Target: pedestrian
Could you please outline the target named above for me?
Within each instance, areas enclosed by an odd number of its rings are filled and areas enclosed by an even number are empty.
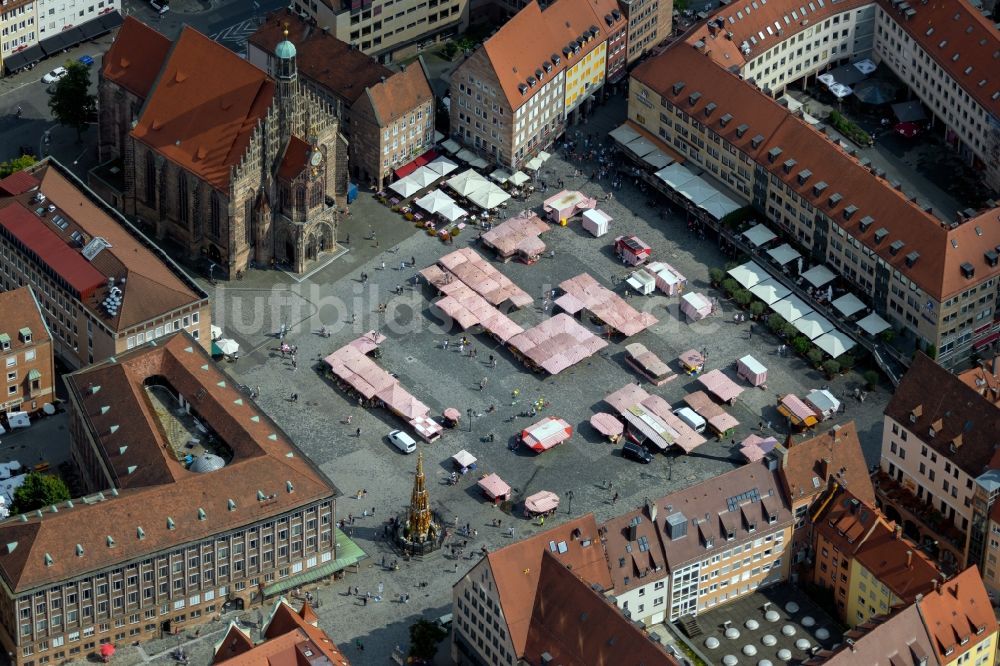
[[[406,265],[404,260],[403,262],[401,259],[399,270],[402,271],[404,270]]]
[[[411,256],[410,263],[411,266],[415,266],[416,263],[415,258],[416,257]]]
[[[356,437],[360,438],[361,434],[361,429],[359,426],[356,430]]]
[[[373,506],[371,510],[371,515],[374,516],[375,514],[375,507]],[[365,490],[365,495],[367,494]]]
[[[449,344],[449,340],[445,339],[443,343],[443,349],[446,350],[448,349]]]
[[[261,393],[261,389],[260,385],[257,385],[255,391],[255,397],[259,397]]]
[[[350,242],[350,235],[348,232],[345,237],[345,244],[349,244]]]
[[[297,361],[294,355],[291,360],[292,360],[292,364],[293,370],[297,370]]]
[[[381,263],[381,270],[385,271],[385,262],[384,259]]]
[[[618,501],[619,497],[619,493],[617,492],[615,492],[612,499],[612,503],[614,504]]]

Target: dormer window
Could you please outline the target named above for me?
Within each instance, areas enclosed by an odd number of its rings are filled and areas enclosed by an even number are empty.
[[[971,637],[967,635],[962,638],[961,643],[959,644],[963,646],[969,643]]]
[[[775,513],[769,513],[768,516],[768,524],[772,524],[776,523],[777,519],[777,514]]]
[[[10,349],[10,338],[8,334],[4,333],[0,333],[0,350],[6,351]]]
[[[729,528],[727,528],[726,535],[727,542],[732,540],[735,539],[735,529]]]
[[[755,532],[757,528],[756,522],[754,521],[748,523],[748,532]]]
[[[21,342],[26,344],[32,342],[32,333],[30,329],[26,327],[19,330],[19,335]]]

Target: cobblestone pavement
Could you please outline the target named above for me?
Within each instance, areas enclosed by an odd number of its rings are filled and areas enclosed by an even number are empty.
[[[554,521],[593,510],[600,521],[651,498],[722,473],[740,463],[731,441],[710,441],[689,456],[657,455],[647,467],[625,460],[586,423],[595,411],[604,411],[603,396],[638,378],[623,365],[624,342],[614,342],[600,354],[554,377],[529,373],[486,335],[474,335],[477,359],[441,349],[443,339],[457,340],[460,330],[442,330],[440,313],[430,305],[430,292],[407,284],[409,277],[444,254],[475,241],[475,231],[467,229],[451,247],[414,230],[410,224],[363,193],[338,233],[350,251],[300,283],[277,272],[252,272],[243,280],[215,287],[215,322],[242,344],[242,359],[225,367],[241,383],[262,388],[259,402],[345,493],[337,505],[340,518],[375,510],[375,516],[356,518],[352,536],[370,556],[359,571],[319,589],[321,623],[355,664],[385,664],[395,644],[406,645],[407,627],[417,617],[433,618],[450,611],[450,587],[474,562],[441,553],[401,565],[399,572],[382,570],[381,559],[399,557],[378,539],[384,519],[405,507],[410,495],[415,458],[402,455],[385,439],[388,432],[404,425],[385,411],[361,410],[319,373],[322,357],[373,327],[388,335],[379,364],[398,375],[403,385],[438,414],[447,406],[478,414],[433,444],[422,444],[432,505],[446,518],[477,529],[467,551],[506,545],[505,528],[514,525],[518,539],[543,529],[516,515],[507,516],[482,501],[472,473],[453,486],[446,485],[450,456],[464,447],[480,459],[480,472],[495,471],[515,489],[515,500],[544,488],[559,493],[564,501]],[[587,271],[611,289],[626,272],[610,250],[615,235],[634,232],[654,247],[654,258],[669,261],[688,277],[690,288],[717,296],[707,285],[708,267],[725,263],[713,242],[696,239],[677,216],[646,204],[646,197],[633,190],[630,181],[601,207],[613,216],[612,232],[599,240],[582,231],[578,222],[553,228],[541,238],[556,254],[533,265],[495,264],[539,302],[510,316],[528,327],[550,315],[539,308],[541,293],[567,278]],[[776,356],[777,341],[759,327],[747,340],[748,324],[733,324],[731,305],[723,301],[721,314],[693,326],[679,320],[677,299],[634,296],[631,303],[658,316],[659,324],[634,337],[669,362],[687,348],[707,348],[710,368],[722,368],[731,375],[736,358],[751,352],[769,368],[768,390],[746,390],[731,411],[742,423],[734,439],[741,440],[761,421],[773,421],[775,432],[784,435],[783,424],[773,407],[775,393],[801,392],[828,383],[799,359]],[[552,404],[544,413],[563,417],[577,428],[572,440],[540,456],[508,451],[506,443],[533,421],[515,416],[529,400],[542,396]],[[877,462],[882,411],[889,395],[880,388],[863,405],[851,399],[844,419],[856,419],[869,463]],[[603,198],[608,183],[589,179],[593,164],[571,165],[553,156],[541,176],[551,183],[563,177],[567,186]],[[623,103],[600,107],[591,122],[576,129],[602,136],[623,116]],[[676,404],[697,382],[681,377],[661,387],[644,387]],[[292,327],[288,342],[299,347],[297,370],[278,353],[276,332],[283,321]],[[207,630],[187,648],[199,664],[219,635]],[[383,601],[366,604],[345,592],[350,585],[374,593],[382,582]],[[853,390],[860,378],[849,375],[829,383],[839,396]],[[145,657],[173,648],[173,641],[144,646]],[[125,664],[144,659],[134,648],[115,658]],[[539,208],[545,195],[537,193],[523,206]],[[521,403],[511,407],[511,391],[520,390]],[[330,338],[317,335],[324,324],[334,330]],[[412,594],[408,606],[395,601],[404,592]],[[368,500],[353,499],[358,489],[368,489]],[[388,315],[378,316],[377,304],[388,303]],[[497,369],[487,367],[490,353],[498,359]],[[480,439],[491,432],[497,437],[491,444]],[[482,377],[490,378],[484,391],[478,389]],[[490,526],[500,516],[504,530]],[[364,239],[373,229],[377,241]],[[402,296],[391,293],[404,284]],[[361,271],[371,278],[363,286]]]

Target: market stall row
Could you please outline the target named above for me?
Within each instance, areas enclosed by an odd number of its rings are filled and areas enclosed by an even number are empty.
[[[566,313],[574,314],[585,310],[616,331],[627,337],[636,334],[657,323],[657,319],[651,314],[637,311],[622,298],[599,283],[590,274],[584,273],[560,283],[559,287],[565,293],[555,300],[555,304]]]
[[[648,393],[636,384],[629,383],[617,391],[605,397],[605,401],[620,414],[628,426],[628,436],[639,444],[649,441],[662,451],[675,445],[688,454],[702,444],[706,442],[705,438],[696,432],[673,413],[670,405],[663,398]]]

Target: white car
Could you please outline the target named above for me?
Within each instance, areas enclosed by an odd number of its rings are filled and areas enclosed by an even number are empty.
[[[61,66],[54,69],[42,77],[42,82],[48,84],[56,82],[62,79],[68,74],[68,70],[64,67]]]
[[[402,452],[406,454],[413,453],[417,449],[415,440],[408,434],[401,430],[393,430],[388,435],[389,440]]]
[[[155,10],[160,14],[164,14],[169,11],[169,3],[164,0],[151,0],[151,7]]]

